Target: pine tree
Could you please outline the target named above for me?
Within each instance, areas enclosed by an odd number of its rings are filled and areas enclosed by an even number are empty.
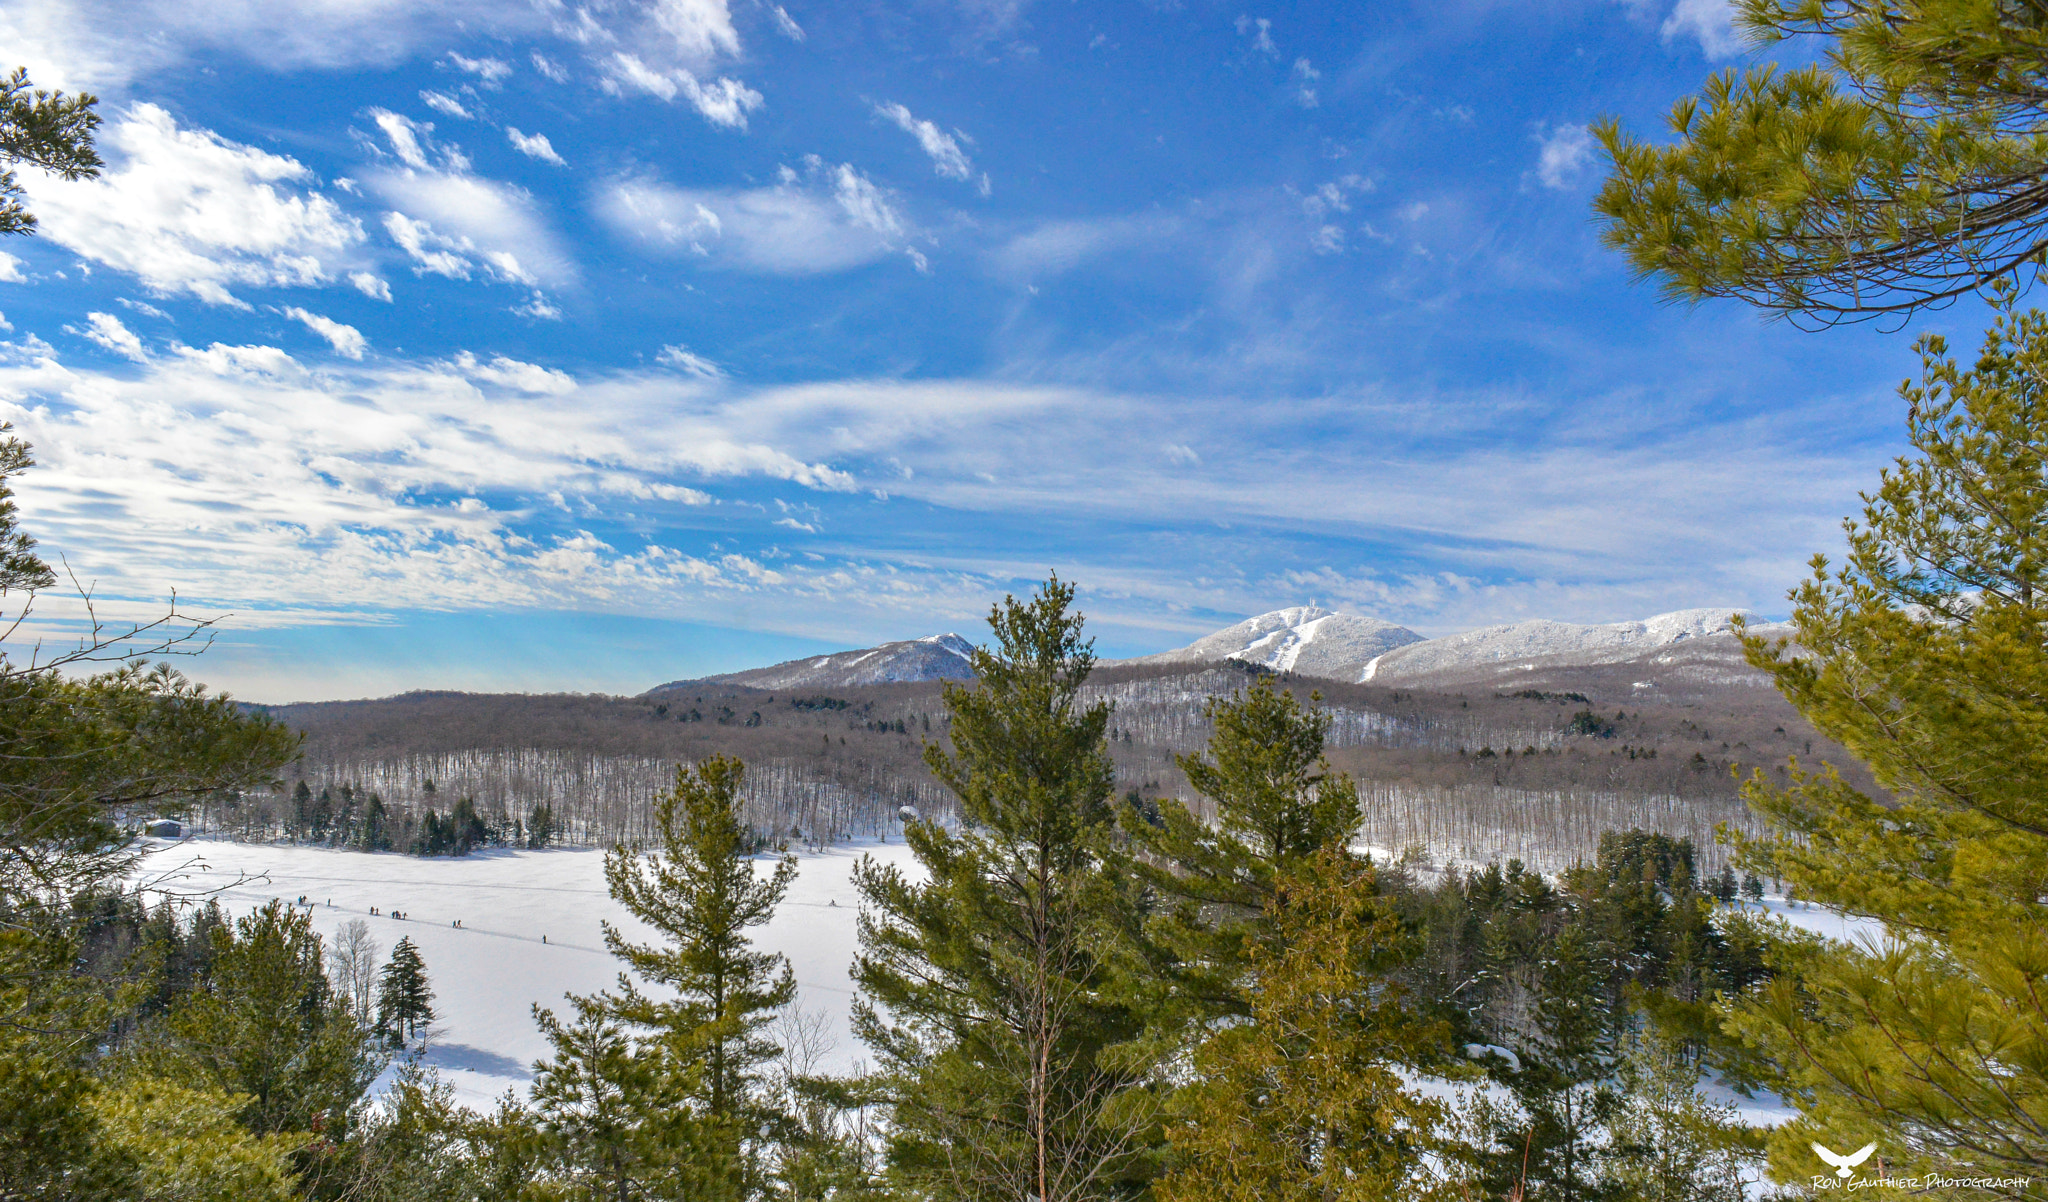
[[[1921,308],[1978,290],[1993,278],[2033,277],[2048,235],[2048,107],[2042,104],[2044,22],[2038,5],[1964,0],[1743,0],[1737,21],[1760,46],[1797,38],[1796,57],[1825,61],[1789,70],[1762,67],[1716,75],[1671,113],[1675,144],[1646,144],[1609,122],[1595,128],[1616,166],[1597,202],[1610,244],[1623,249],[1640,274],[1658,276],[1676,298],[1735,296],[1774,311],[1828,319]]]
[[[394,947],[380,974],[377,1001],[377,1029],[392,1047],[404,1046],[421,1034],[436,1017],[431,1005],[433,996],[422,957],[409,937],[402,937]]]
[[[293,1154],[303,1145],[303,1136],[295,1133],[251,1134],[236,1120],[250,1099],[166,1080],[131,1078],[110,1082],[90,1099],[89,1108],[102,1126],[102,1138],[135,1167],[122,1195],[131,1202],[185,1202],[189,1199],[233,1199],[237,1202],[287,1202],[303,1196]]]
[[[1741,1122],[1736,1106],[1713,1103],[1700,1090],[1701,1068],[1676,1050],[1648,1037],[1629,1040],[1618,1066],[1618,1099],[1607,1129],[1608,1151],[1600,1184],[1604,1192],[1628,1202],[1745,1202],[1761,1175],[1761,1136]]]
[[[2048,699],[2048,489],[2048,315],[2012,312],[2008,300],[1972,370],[1950,361],[1940,338],[1923,339],[1921,384],[1904,388],[1913,453],[1888,470],[1849,534],[1847,559],[1838,567],[1816,557],[1814,577],[1793,594],[1794,647],[1747,636],[1748,653],[1810,722],[1868,766],[1890,800],[1862,794],[1826,767],[1779,788],[1759,772],[1746,794],[1775,837],[1740,845],[1751,868],[1782,879],[1803,899],[1883,921],[1890,938],[1879,948],[1785,940],[1770,952],[1776,979],[1732,1008],[1729,1025],[1767,1056],[1773,1086],[1800,1106],[1802,1117],[1772,1134],[1772,1169],[1784,1180],[1814,1171],[1807,1140],[1848,1148],[1873,1139],[1894,1173],[2033,1179],[2013,1197],[2048,1197]]]
[[[1029,601],[1007,598],[989,615],[997,649],[974,654],[977,688],[946,687],[951,753],[928,745],[925,762],[960,800],[963,828],[953,834],[928,821],[908,824],[904,837],[930,879],[918,883],[895,868],[864,860],[855,877],[864,902],[855,975],[863,994],[855,1028],[884,1062],[893,1101],[891,1164],[911,1189],[937,1197],[1067,1202],[1134,1196],[1148,1176],[1157,1133],[1141,1001],[1119,956],[1140,919],[1134,883],[1113,871],[1112,766],[1104,742],[1109,706],[1082,704],[1081,691],[1095,660],[1071,605],[1074,590],[1054,577]]]
[[[1373,869],[1339,845],[1327,844],[1310,856],[1292,859],[1282,875],[1270,880],[1264,930],[1246,940],[1245,961],[1255,987],[1247,990],[1249,1021],[1215,1028],[1194,1055],[1195,1082],[1182,1095],[1170,1136],[1177,1163],[1154,1191],[1161,1202],[1380,1202],[1448,1196],[1424,1156],[1432,1149],[1444,1107],[1410,1092],[1397,1069],[1432,1061],[1448,1034],[1441,1024],[1419,1021],[1389,977],[1412,951],[1413,936],[1380,889]]]
[[[1466,1100],[1464,1141],[1452,1149],[1471,1178],[1491,1196],[1517,1195],[1566,1202],[1619,1202],[1624,1196],[1605,1183],[1605,1161],[1612,1150],[1605,1138],[1606,1126],[1617,1114],[1621,1096],[1614,1080],[1617,1040],[1625,1016],[1612,1007],[1581,932],[1569,927],[1560,934],[1542,970],[1530,1033],[1515,1042],[1513,1061],[1496,1056],[1488,1058],[1493,1078],[1508,1089],[1510,1100],[1476,1094]]]
[[[653,998],[622,978],[622,995],[609,1003],[613,1013],[657,1048],[710,1129],[720,1132],[734,1197],[751,1195],[763,1188],[756,1136],[769,1114],[759,1072],[780,1050],[765,1030],[777,1011],[795,998],[795,979],[783,955],[755,951],[746,932],[769,921],[797,871],[794,856],[782,855],[765,878],[754,871],[755,836],[740,812],[744,767],[736,758],[713,756],[677,771],[674,787],[655,798],[654,816],[661,847],[643,856],[616,847],[605,859],[611,896],[666,940],[654,945],[634,944],[606,923],[605,942],[641,982],[658,991]]]
[[[12,909],[0,931],[0,1004],[7,1021],[0,1024],[0,1198],[56,1198],[111,1202],[130,1196],[138,1167],[92,1105],[99,1089],[94,1071],[97,1047],[124,1006],[97,983],[73,971],[85,949],[81,930],[55,917],[37,912],[32,903]]]
[[[1216,818],[1212,826],[1173,798],[1158,803],[1156,823],[1127,808],[1122,825],[1140,856],[1131,870],[1173,905],[1150,923],[1150,936],[1172,964],[1171,972],[1198,1020],[1248,1014],[1251,1005],[1244,992],[1246,960],[1252,943],[1266,929],[1279,877],[1323,851],[1346,846],[1361,820],[1356,790],[1348,776],[1330,774],[1322,753],[1331,718],[1301,703],[1265,677],[1235,699],[1210,701],[1204,711],[1215,727],[1205,756],[1177,756],[1192,789],[1214,802]]]
[[[576,1019],[566,1025],[550,1011],[535,1006],[535,1018],[554,1050],[551,1059],[536,1063],[532,1098],[539,1131],[551,1159],[566,1170],[576,1202],[639,1202],[643,1199],[690,1199],[694,1202],[724,1202],[738,1197],[729,1157],[721,1158],[721,1143],[689,1103],[696,1073],[656,1049],[632,1038],[614,1017],[608,999],[569,997]]]
[[[341,1131],[380,1066],[343,1001],[333,995],[323,972],[321,943],[304,912],[274,901],[254,913],[212,931],[213,955],[206,977],[171,1010],[135,1053],[144,1075],[248,1098],[239,1114],[245,1126],[259,1134],[312,1130],[319,1123],[332,1133]]]
[[[36,219],[21,202],[22,191],[11,168],[26,163],[69,181],[96,177],[104,164],[93,147],[100,119],[96,110],[97,98],[84,92],[71,97],[32,88],[25,69],[18,68],[0,83],[0,235],[30,233],[36,227]]]

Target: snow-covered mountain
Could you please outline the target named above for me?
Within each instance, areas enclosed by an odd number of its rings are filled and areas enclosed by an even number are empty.
[[[973,646],[958,634],[950,633],[882,644],[877,647],[794,660],[767,667],[660,685],[648,691],[651,696],[704,683],[727,684],[770,690],[812,688],[827,689],[900,682],[973,679],[970,661]]]
[[[1422,637],[1407,629],[1375,618],[1341,613],[1308,606],[1275,610],[1227,627],[1181,648],[1119,662],[1127,664],[1160,665],[1210,663],[1229,658],[1282,671],[1353,680],[1366,663],[1394,649],[1419,642]]]
[[[1582,666],[1625,662],[1675,644],[1711,640],[1733,644],[1731,617],[1737,610],[1711,607],[1675,611],[1639,621],[1586,625],[1540,619],[1488,627],[1393,648],[1366,664],[1354,679],[1375,684],[1442,685],[1484,681],[1494,677],[1543,667]]]

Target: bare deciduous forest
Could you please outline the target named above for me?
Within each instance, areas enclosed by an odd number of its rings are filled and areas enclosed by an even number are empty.
[[[305,752],[280,791],[211,799],[201,813],[207,827],[245,839],[338,838],[337,831],[307,818],[307,806],[359,806],[373,795],[396,829],[409,831],[467,798],[482,840],[530,839],[533,815],[545,811],[548,841],[576,845],[636,843],[649,836],[649,800],[681,764],[720,752],[748,763],[747,815],[765,839],[815,846],[893,833],[903,805],[946,821],[953,801],[922,766],[923,744],[945,739],[945,707],[937,681],[781,693],[707,682],[640,696],[414,693],[383,700],[279,706],[269,712],[307,733]],[[1516,859],[1549,872],[1591,857],[1603,831],[1637,828],[1692,839],[1707,872],[1720,868],[1716,824],[1752,828],[1737,779],[1759,769],[1782,779],[1788,760],[1846,762],[1839,749],[1820,739],[1720,640],[1619,665],[1523,667],[1486,680],[1424,690],[1282,676],[1291,692],[1316,693],[1331,716],[1330,764],[1360,781],[1365,843],[1396,853],[1418,851],[1431,862]],[[1210,737],[1204,703],[1239,691],[1257,670],[1228,661],[1221,665],[1105,666],[1088,686],[1089,699],[1115,703],[1110,739],[1121,791],[1133,799],[1191,796],[1174,757],[1198,750]]]

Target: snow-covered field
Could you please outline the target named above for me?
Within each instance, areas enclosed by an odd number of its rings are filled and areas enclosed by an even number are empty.
[[[152,887],[197,900],[213,895],[235,916],[275,899],[306,901],[316,929],[328,937],[351,918],[367,919],[384,953],[404,935],[421,949],[435,994],[437,1018],[424,1060],[439,1069],[464,1104],[485,1109],[509,1087],[524,1095],[532,1063],[549,1051],[530,1015],[533,1003],[560,1009],[564,992],[589,993],[612,987],[621,967],[604,948],[600,923],[608,920],[635,938],[644,931],[609,898],[603,877],[603,853],[595,850],[485,850],[460,859],[423,859],[402,855],[195,839],[157,844],[147,857],[141,879]],[[916,871],[907,847],[900,842],[860,842],[799,858],[799,872],[774,921],[755,932],[758,946],[788,956],[799,984],[799,1005],[825,1016],[834,1047],[819,1068],[845,1072],[864,1056],[849,1030],[857,898],[849,876],[864,854]],[[1834,939],[1863,939],[1880,935],[1880,925],[1773,898],[1753,906]],[[1737,1105],[1748,1123],[1775,1123],[1790,1116],[1775,1098],[1746,1099],[1710,1082],[1705,1090],[1719,1102]],[[756,864],[764,872],[773,862],[764,856]]]
[[[421,951],[435,994],[436,1021],[425,1061],[439,1069],[464,1104],[484,1109],[509,1087],[524,1094],[533,1061],[549,1051],[530,1014],[534,1002],[562,1011],[563,992],[590,993],[613,986],[621,966],[604,948],[600,924],[607,919],[633,937],[643,931],[609,898],[603,877],[603,853],[595,850],[485,850],[460,859],[422,859],[401,855],[196,839],[159,845],[145,860],[144,882],[196,900],[215,895],[230,914],[239,915],[273,899],[306,900],[316,929],[329,939],[343,923],[359,917],[370,922],[383,952],[407,935]],[[863,842],[799,858],[799,872],[774,922],[756,932],[758,946],[788,956],[799,984],[799,1004],[827,1015],[835,1049],[820,1067],[843,1071],[864,1057],[848,1028],[853,989],[847,973],[855,951],[856,897],[849,874],[862,855],[914,867],[903,843]]]

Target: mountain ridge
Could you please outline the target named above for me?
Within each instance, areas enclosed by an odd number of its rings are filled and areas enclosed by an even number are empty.
[[[1642,620],[1594,624],[1565,623],[1543,618],[1482,627],[1389,650],[1363,666],[1355,682],[1388,685],[1416,683],[1478,683],[1498,675],[1545,666],[1587,666],[1625,662],[1683,643],[1717,639],[1733,644],[1733,616],[1748,612],[1735,607],[1698,607],[1659,614]]]
[[[805,688],[830,689],[877,684],[945,680],[972,680],[971,656],[975,646],[954,632],[895,641],[872,647],[803,658],[759,668],[665,683],[647,690],[644,696],[656,696],[702,685],[733,685],[770,690]]]
[[[1622,664],[1688,644],[1713,657],[1739,662],[1742,652],[1732,633],[1732,617],[1748,612],[1736,607],[1693,607],[1617,623],[1572,623],[1543,618],[1491,625],[1432,639],[1377,617],[1297,604],[1255,615],[1174,649],[1133,657],[1101,661],[1105,667],[1168,667],[1233,661],[1270,670],[1359,684],[1447,686],[1488,683],[1517,673]],[[702,685],[731,685],[768,690],[849,688],[875,684],[972,679],[972,643],[952,632],[653,686],[643,695],[654,696]],[[1782,624],[1752,624],[1761,633],[1782,633]]]
[[[1178,649],[1108,662],[1118,665],[1142,666],[1213,662],[1232,659],[1270,669],[1337,678],[1388,651],[1423,640],[1420,634],[1375,617],[1346,614],[1313,606],[1293,606],[1257,615],[1208,635]]]

